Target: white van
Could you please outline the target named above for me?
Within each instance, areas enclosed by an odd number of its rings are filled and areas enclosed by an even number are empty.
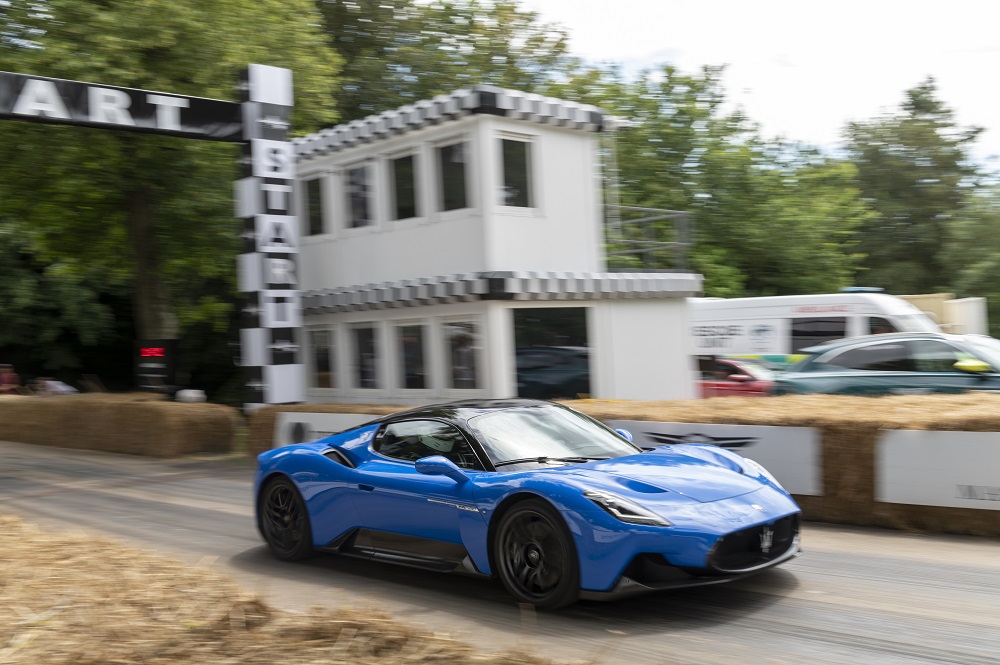
[[[836,293],[828,294],[721,299],[717,298],[689,298],[694,354],[705,356],[721,355],[755,357],[785,365],[796,360],[800,350],[829,340],[888,332],[941,332],[937,324],[915,306],[905,300],[883,293]]]

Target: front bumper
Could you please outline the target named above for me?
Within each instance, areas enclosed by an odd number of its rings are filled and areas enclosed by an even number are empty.
[[[797,532],[792,539],[787,549],[766,562],[735,572],[720,572],[709,569],[695,569],[673,566],[661,555],[642,554],[636,557],[611,589],[603,591],[581,590],[581,598],[591,600],[610,600],[628,596],[658,591],[731,582],[750,576],[799,556],[802,552]]]

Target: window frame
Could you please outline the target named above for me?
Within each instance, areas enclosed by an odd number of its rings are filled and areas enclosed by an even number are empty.
[[[501,132],[497,134],[498,156],[497,160],[498,166],[497,200],[495,205],[505,212],[527,214],[539,209],[538,195],[540,189],[537,185],[537,169],[536,165],[538,144],[537,137],[530,135]],[[504,194],[508,185],[506,163],[504,146],[505,142],[520,143],[525,145],[525,171],[527,194],[527,205],[510,205],[506,203]]]
[[[391,321],[392,333],[392,355],[396,370],[392,382],[394,390],[404,391],[408,393],[426,393],[432,390],[433,364],[431,349],[433,342],[433,334],[430,321],[422,319]],[[417,327],[422,328],[422,338],[421,342],[424,386],[420,388],[406,388],[406,367],[402,344],[403,334],[403,328],[412,328]]]
[[[341,177],[341,189],[343,197],[344,219],[344,230],[349,231],[359,231],[372,228],[377,226],[376,210],[375,165],[371,158],[345,165],[340,169]],[[359,225],[355,223],[352,190],[353,185],[350,174],[363,169],[365,173],[365,205],[369,223]]]
[[[459,135],[436,141],[432,145],[434,166],[435,212],[439,215],[447,215],[474,208],[473,188],[474,176],[472,172],[473,152],[473,142],[470,136],[464,135]],[[465,152],[462,163],[463,167],[464,205],[456,208],[445,208],[445,184],[443,164],[441,153],[442,149],[463,144]]]
[[[365,391],[377,391],[383,389],[381,372],[385,360],[381,355],[381,332],[382,327],[378,321],[365,321],[349,324],[347,328],[350,332],[348,353],[349,363],[349,375],[346,385],[350,390]],[[374,386],[362,386],[361,357],[357,334],[360,329],[370,329],[372,333],[372,351],[373,361],[372,374]]]
[[[309,388],[313,390],[331,391],[338,388],[336,333],[335,327],[330,326],[326,327],[315,327],[307,329],[309,356],[308,354],[309,370]],[[317,378],[319,371],[316,355],[317,346],[314,341],[318,333],[326,333],[328,339],[326,347],[327,351],[327,366],[330,386],[318,386]]]
[[[423,210],[424,205],[422,187],[421,172],[424,160],[420,150],[412,148],[404,151],[384,156],[386,181],[388,185],[387,208],[387,219],[394,224],[403,224],[426,217]],[[397,161],[410,158],[412,162],[412,180],[413,216],[398,217],[399,200],[395,166]]]
[[[454,316],[440,319],[438,323],[439,333],[439,348],[441,352],[441,366],[443,371],[441,385],[446,394],[466,394],[483,391],[487,385],[486,368],[483,358],[483,351],[485,339],[485,327],[481,316],[476,315],[468,316]],[[454,385],[454,368],[452,360],[452,353],[451,340],[448,334],[448,327],[457,324],[470,324],[474,326],[475,336],[472,355],[474,362],[474,387],[459,387]]]
[[[324,184],[327,179],[327,173],[317,173],[304,176],[301,180],[300,208],[304,213],[301,217],[304,227],[302,237],[311,237],[329,234],[331,230],[327,229],[325,210],[328,204],[328,195]],[[318,216],[314,217],[310,190],[312,183],[315,183],[319,204]],[[314,221],[318,222],[319,232],[314,232]]]

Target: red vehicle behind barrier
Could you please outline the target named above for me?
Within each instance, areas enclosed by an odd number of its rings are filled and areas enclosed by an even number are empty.
[[[702,358],[699,363],[701,378],[698,383],[700,397],[745,396],[765,396],[773,394],[774,384],[774,374],[770,369],[761,364],[746,359],[730,358]]]

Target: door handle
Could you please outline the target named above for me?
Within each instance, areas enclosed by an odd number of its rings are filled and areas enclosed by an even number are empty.
[[[366,484],[359,484],[359,489],[366,491],[372,491],[375,489],[374,486]]]

